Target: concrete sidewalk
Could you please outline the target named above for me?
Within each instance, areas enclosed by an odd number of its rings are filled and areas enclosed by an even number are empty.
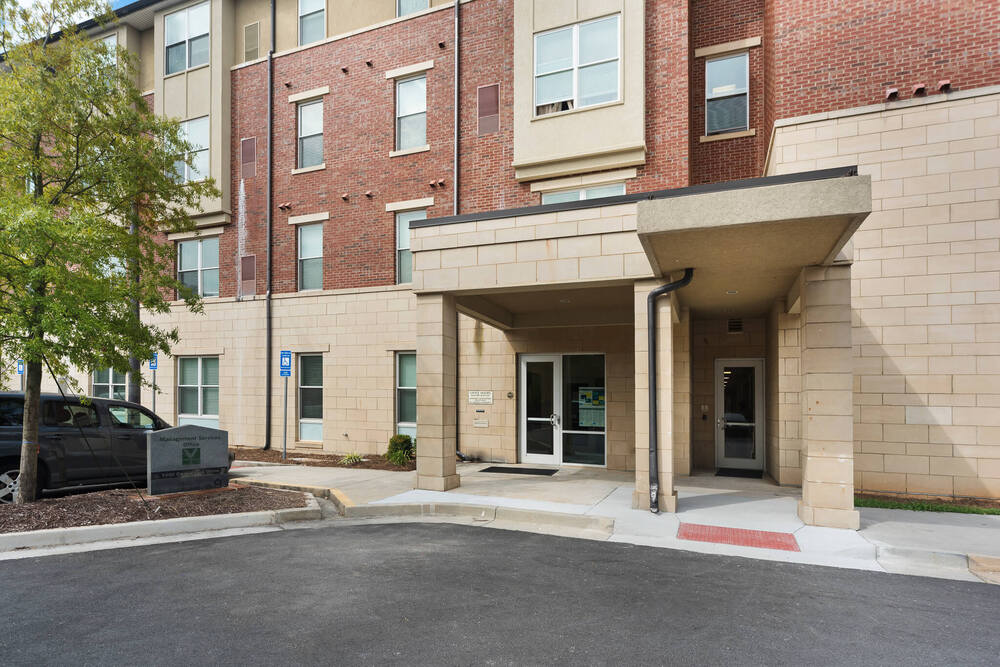
[[[452,516],[478,517],[483,525],[572,534],[572,529],[556,531],[561,516],[565,526],[579,526],[586,517],[602,520],[600,526],[614,526],[605,532],[588,530],[582,536],[620,542],[734,556],[975,581],[982,579],[969,571],[969,555],[1000,558],[1000,516],[964,515],[861,508],[862,529],[855,531],[807,526],[796,516],[800,489],[780,487],[763,481],[707,475],[677,478],[678,513],[656,515],[631,508],[634,474],[588,468],[561,468],[553,477],[480,472],[489,464],[459,464],[462,486],[447,493],[414,489],[415,473],[296,466],[240,467],[238,461],[232,476],[285,487],[306,486],[335,489],[348,517],[441,516],[445,507],[455,508]],[[785,543],[783,549],[747,545],[760,543]],[[510,516],[516,516],[521,523],[511,526]]]

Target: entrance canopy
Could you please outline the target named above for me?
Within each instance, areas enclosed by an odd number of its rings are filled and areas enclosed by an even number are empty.
[[[747,316],[765,314],[775,300],[785,298],[804,266],[832,265],[871,210],[870,177],[857,175],[837,178],[816,178],[822,171],[788,176],[785,182],[771,178],[732,182],[729,188],[702,192],[690,187],[674,196],[639,202],[637,232],[650,263],[657,275],[667,275],[691,266],[695,269],[695,280],[684,289],[684,300],[697,316],[716,317]]]

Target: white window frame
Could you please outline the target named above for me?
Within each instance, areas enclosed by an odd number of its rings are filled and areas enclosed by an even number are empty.
[[[407,151],[416,149],[428,144],[427,137],[427,77],[426,72],[422,72],[413,76],[402,77],[395,80],[395,150],[400,151]],[[400,86],[420,79],[424,79],[424,100],[423,111],[409,114],[401,117],[399,106],[400,99],[399,90]],[[425,118],[423,142],[403,147],[400,142],[401,137],[400,126],[401,119],[405,118],[409,118],[423,114]]]
[[[95,369],[91,374],[91,390],[90,395],[95,398],[105,398],[115,400],[127,400],[128,377],[128,373],[124,374],[124,378],[123,382],[114,382],[115,369],[110,368]],[[98,382],[96,376],[99,371],[108,371],[108,382]],[[115,387],[121,387],[125,398],[117,399],[114,394]],[[98,395],[98,387],[106,387],[107,393],[102,395]]]
[[[213,239],[218,240],[219,237],[205,237],[207,238],[190,239],[178,241],[176,249],[177,255],[176,265],[177,267],[177,280],[181,280],[180,274],[195,271],[198,277],[197,295],[203,297],[215,297],[219,296],[218,289],[215,294],[204,294],[204,275],[206,271],[217,271],[217,286],[219,283],[219,260],[217,256],[214,267],[205,265],[204,255],[203,251],[204,245],[204,241]],[[197,257],[198,259],[197,268],[182,271],[180,267],[181,247],[184,244],[191,244],[197,242],[198,250]]]
[[[404,247],[400,238],[400,217],[416,213],[423,213],[423,218],[412,218],[413,220],[426,219],[427,215],[427,209],[423,207],[396,211],[394,214],[396,245],[396,284],[407,284],[412,282],[412,253],[411,249],[410,238],[407,239]],[[401,260],[403,251],[410,253],[411,259],[411,273],[410,280],[401,280]]]
[[[324,136],[323,127],[325,110],[323,106],[323,99],[319,98],[301,102],[296,105],[297,141],[296,149],[297,153],[297,168],[301,169],[318,166],[324,163]],[[302,114],[303,110],[314,106],[318,106],[320,111],[320,131],[317,133],[303,135],[303,131]],[[319,162],[311,164],[304,164],[302,146],[303,140],[315,137],[320,136],[320,144],[321,146]]]
[[[562,202],[547,202],[546,199],[557,195],[563,195],[574,192],[578,195],[576,201],[615,196],[621,196],[626,194],[626,186],[624,182],[618,183],[608,183],[557,190],[549,192],[543,192],[541,196],[541,201],[543,205],[551,203],[564,203]],[[594,197],[588,196],[588,192],[592,190],[601,189],[620,185],[621,192],[616,194],[604,195],[600,197]]]
[[[322,289],[323,275],[322,267],[323,249],[323,223],[317,223],[315,224],[303,224],[297,225],[296,233],[297,241],[297,274],[298,272],[297,287],[298,291],[314,291]],[[303,287],[303,261],[319,259],[321,268],[320,275],[320,286],[307,288]],[[316,228],[320,229],[320,237],[321,241],[316,255],[303,255],[302,242],[303,230]]]
[[[403,0],[396,0],[396,16],[397,18],[410,15],[429,8],[430,4],[430,0],[424,0],[424,7],[405,13],[402,12],[401,4]]]
[[[417,388],[416,386],[400,386],[400,361],[403,356],[412,355],[416,360],[416,351],[410,350],[396,351],[395,358],[395,370],[394,374],[395,382],[394,398],[395,432],[397,435],[401,432],[399,427],[405,427],[413,431],[412,439],[416,441],[416,435],[417,422],[404,422],[400,421],[399,407],[400,401],[400,390],[413,390],[415,397]]]
[[[532,94],[533,102],[532,111],[533,117],[539,118],[608,104],[613,104],[622,102],[622,13],[615,13],[593,19],[540,32],[533,34],[533,62]],[[581,26],[605,20],[613,17],[617,17],[617,52],[615,57],[586,63],[586,67],[617,61],[618,65],[618,73],[617,77],[618,87],[616,99],[583,106],[579,105],[579,70],[581,69],[579,51],[579,31]],[[538,113],[538,103],[535,99],[537,88],[537,80],[539,76],[545,76],[566,71],[572,71],[573,94],[572,96],[573,108],[569,110],[548,112],[543,114]],[[572,41],[573,61],[570,67],[552,71],[539,75],[537,58],[538,54],[537,44],[540,37],[568,29],[572,31]]]
[[[200,121],[204,121],[208,123],[208,131],[209,145],[201,146],[196,145],[192,150],[187,153],[187,160],[183,165],[183,174],[176,170],[176,162],[175,165],[175,172],[179,182],[186,183],[194,182],[207,179],[209,174],[197,174],[188,162],[194,162],[194,158],[203,153],[207,154],[206,161],[210,172],[211,168],[211,156],[210,152],[211,132],[211,122],[209,116],[202,116],[196,118],[188,119],[180,123],[181,132],[185,139],[190,143],[190,136],[189,125],[194,122]]]
[[[297,0],[297,42],[298,46],[305,46],[309,44],[315,44],[326,38],[327,27],[325,15],[326,9],[326,2],[324,1],[322,9],[312,11],[305,14],[302,13],[302,0]],[[302,22],[303,18],[311,17],[321,13],[323,17],[322,23],[324,27],[323,34],[321,38],[315,41],[303,43],[302,38]]]
[[[303,405],[302,394],[302,389],[320,389],[321,404],[320,405],[322,411],[323,399],[323,387],[322,383],[324,378],[322,376],[323,354],[298,354],[297,379],[297,440],[305,442],[322,442],[323,436],[322,437],[323,418],[302,418],[302,411]],[[316,358],[320,359],[321,369],[321,385],[304,385],[303,380],[302,363],[305,358]],[[302,437],[302,424],[313,425],[319,425],[320,429],[320,438],[317,440],[312,438],[308,439]]]
[[[192,10],[205,6],[209,7],[209,25],[211,21],[211,11],[210,2],[203,2],[189,6],[177,11],[164,15],[164,58],[163,62],[164,76],[169,76],[209,64],[211,60],[211,25],[205,32],[192,35],[190,28],[189,15]],[[175,16],[184,13],[185,36],[183,40],[171,43],[166,43],[166,24],[168,17]],[[194,40],[205,36],[209,36],[209,61],[192,66],[190,60],[190,43]],[[170,47],[184,43],[185,66],[178,70],[171,72],[166,71],[169,61],[167,54]]]
[[[705,136],[712,136],[734,132],[746,131],[750,128],[749,119],[750,112],[749,93],[749,51],[740,51],[733,53],[729,53],[715,57],[706,59],[704,75],[705,101],[704,109],[705,123]],[[743,127],[719,130],[710,133],[708,125],[708,108],[710,100],[740,96],[745,96],[747,100],[745,121]],[[708,86],[708,70],[710,63],[740,57],[744,58],[744,79],[745,85],[742,90],[728,91],[724,94],[711,95]]]
[[[218,413],[212,414],[204,412],[205,403],[204,394],[205,388],[215,388],[217,392],[217,402],[221,407],[221,396],[219,392],[219,384],[209,385],[204,382],[204,360],[209,359],[216,359],[221,378],[221,361],[218,355],[206,355],[204,356],[186,356],[177,358],[177,410],[178,418],[186,417],[193,418],[219,418]],[[180,388],[198,387],[198,414],[186,413],[181,413]],[[198,377],[196,385],[184,385],[180,384],[181,379],[180,366],[184,359],[198,359]]]

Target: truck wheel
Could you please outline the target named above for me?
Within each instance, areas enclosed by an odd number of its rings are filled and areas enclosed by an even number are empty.
[[[7,469],[9,464],[0,466],[0,503],[14,503],[19,485],[18,481],[19,475],[19,468]]]

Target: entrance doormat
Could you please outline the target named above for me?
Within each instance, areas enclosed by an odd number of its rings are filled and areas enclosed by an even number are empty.
[[[761,470],[739,469],[731,468],[721,468],[717,470],[716,476],[736,477],[761,479],[763,475],[763,471]]]
[[[489,466],[479,472],[494,473],[519,474],[531,475],[552,476],[558,471],[557,469],[535,468],[505,467],[503,466]]]

